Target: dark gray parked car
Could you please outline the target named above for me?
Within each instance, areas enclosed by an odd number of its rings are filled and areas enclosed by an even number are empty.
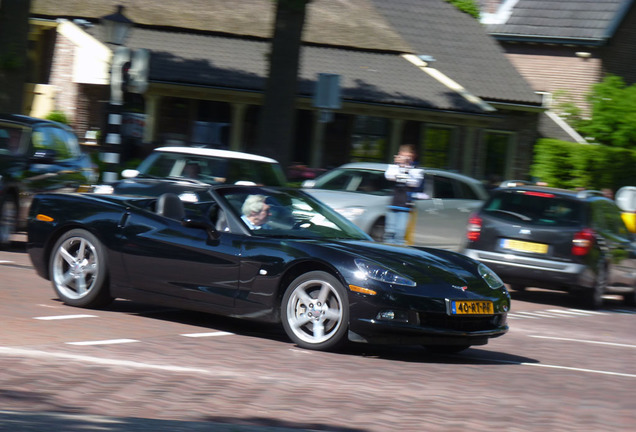
[[[20,115],[0,115],[0,247],[6,246],[14,232],[25,228],[28,209],[33,195],[38,192],[57,191],[74,191],[78,186],[96,181],[97,173],[88,155],[82,152],[76,135],[70,127],[56,122]]]
[[[487,265],[515,290],[533,287],[570,291],[591,308],[599,308],[602,304],[605,292],[621,293],[629,305],[636,305],[636,244],[633,234],[628,231],[621,217],[621,211],[612,200],[595,191],[574,191],[528,185],[515,186],[513,182],[511,187],[504,187],[494,190],[491,197],[480,210],[470,217],[467,233],[467,240],[463,253]]]

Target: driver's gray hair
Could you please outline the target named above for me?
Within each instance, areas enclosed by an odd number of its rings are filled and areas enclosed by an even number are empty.
[[[262,209],[265,204],[266,196],[264,195],[249,195],[245,200],[243,204],[241,209],[242,213],[246,216],[250,216],[255,213],[259,213]]]

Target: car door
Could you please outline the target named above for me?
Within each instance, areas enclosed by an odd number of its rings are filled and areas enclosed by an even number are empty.
[[[454,249],[458,248],[462,241],[464,235],[469,214],[480,206],[481,202],[469,186],[458,179],[438,173],[427,174],[425,176],[425,192],[432,198],[416,201],[417,215],[417,221],[415,237],[415,243],[439,246],[440,247]]]
[[[241,236],[224,231],[215,239],[210,237],[205,229],[183,226],[180,221],[171,219],[149,212],[130,211],[124,219],[122,233],[122,250],[124,265],[132,288],[150,293],[201,302],[207,308],[222,310],[233,306],[237,292],[239,277],[239,265],[241,242]]]

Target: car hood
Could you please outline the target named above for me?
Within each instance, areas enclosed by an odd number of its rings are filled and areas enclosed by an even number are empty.
[[[322,242],[322,247],[347,255],[354,259],[360,259],[373,262],[389,269],[416,282],[419,287],[424,286],[437,291],[441,295],[451,287],[454,295],[463,292],[469,294],[473,292],[482,295],[492,294],[492,290],[478,273],[477,268],[479,264],[475,261],[459,253],[438,249],[395,246],[381,243],[362,241],[340,241],[326,244]]]
[[[184,192],[194,192],[198,194],[206,192],[211,187],[208,184],[196,181],[164,179],[139,178],[121,180],[112,184],[114,194],[122,195],[131,195],[156,197],[164,193],[171,193],[180,194]]]
[[[320,189],[304,188],[303,190],[323,202],[328,204],[333,207],[366,207],[378,205],[387,205],[390,199],[390,196],[377,195],[357,192],[345,191],[337,191]]]

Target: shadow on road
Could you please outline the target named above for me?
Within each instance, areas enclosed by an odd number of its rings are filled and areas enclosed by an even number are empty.
[[[549,290],[537,288],[527,288],[526,290],[520,291],[510,290],[513,303],[512,311],[514,311],[514,301],[521,301],[530,303],[569,308],[585,308],[584,302],[575,295],[565,291]],[[623,306],[623,300],[622,296],[608,296],[604,297],[604,307],[619,307]]]
[[[200,312],[186,311],[177,309],[159,308],[138,303],[117,300],[107,310],[117,312],[138,315],[154,319],[201,327],[203,331],[214,330],[271,340],[294,346],[288,338],[280,324],[272,324],[232,318]],[[426,350],[423,346],[381,345],[358,343],[350,342],[333,354],[342,355],[350,355],[396,361],[424,363],[483,364],[496,364],[509,363],[513,364],[538,362],[534,359],[478,349],[479,345],[456,354],[441,354]],[[479,352],[479,361],[473,357]]]
[[[309,425],[289,424],[283,421],[274,421],[270,419],[254,418],[235,419],[231,418],[213,418],[202,421],[185,421],[149,419],[124,417],[111,417],[73,413],[4,411],[0,411],[0,423],[2,430],[26,432],[37,432],[54,430],[68,432],[84,432],[90,430],[97,430],[105,432],[194,432],[198,431],[231,432],[259,432],[318,431],[361,432],[361,429],[341,428],[333,428],[326,425]]]

